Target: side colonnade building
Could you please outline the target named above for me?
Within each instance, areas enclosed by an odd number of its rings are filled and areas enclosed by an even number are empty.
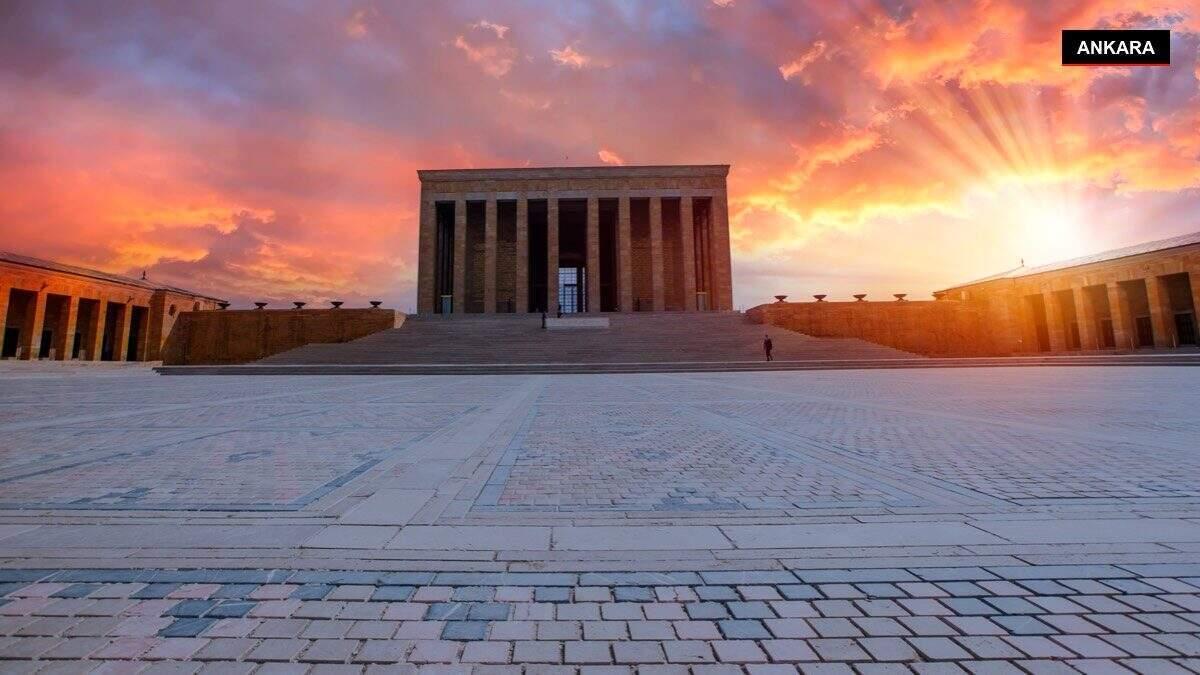
[[[137,279],[0,251],[0,320],[3,330],[0,358],[105,361],[160,361],[163,344],[181,312],[216,309],[221,300],[190,291]]]
[[[417,171],[421,182],[418,272],[418,314],[560,312],[704,311],[733,309],[726,181],[729,165],[695,165],[429,170]]]
[[[1165,349],[1194,346],[1200,342],[1197,313],[1200,303],[1200,231],[1046,265],[1019,268],[940,291],[935,295],[981,308],[995,334],[996,343],[1002,353],[1069,352],[1098,350]]]

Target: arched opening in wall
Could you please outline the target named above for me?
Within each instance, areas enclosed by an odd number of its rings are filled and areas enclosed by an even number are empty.
[[[199,311],[200,309],[200,304],[198,301],[193,303],[193,306],[192,311]]]

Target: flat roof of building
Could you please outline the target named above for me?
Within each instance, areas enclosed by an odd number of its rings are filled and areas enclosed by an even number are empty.
[[[1093,254],[1031,267],[1020,266],[994,275],[949,287],[943,290],[948,291],[1004,279],[1014,279],[1063,270],[1094,264],[1113,261],[1125,258],[1200,244],[1200,231],[1179,236],[1137,244]]]
[[[5,251],[0,251],[0,262],[4,262],[113,283],[127,286],[131,286],[148,290],[163,290],[185,295],[219,301],[223,299],[190,290],[150,281],[57,262]]]
[[[529,179],[533,180],[583,178],[644,177],[658,177],[727,176],[730,164],[709,164],[705,165],[615,165],[560,167],[463,168],[457,169],[424,169],[416,171],[421,181],[457,180],[478,180]]]

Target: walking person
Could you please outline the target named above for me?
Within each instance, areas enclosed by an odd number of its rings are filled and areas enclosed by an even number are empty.
[[[772,361],[773,359],[772,354],[773,344],[771,339],[768,334],[764,334],[763,344],[763,348],[765,353],[766,361]]]

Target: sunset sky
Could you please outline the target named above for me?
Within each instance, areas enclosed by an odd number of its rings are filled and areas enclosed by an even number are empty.
[[[931,2],[814,2],[747,0],[477,2],[407,1],[6,2],[0,3],[0,249],[151,278],[227,297],[237,302],[380,298],[402,310],[415,306],[418,168],[625,164],[728,163],[736,306],[751,307],[777,293],[927,297],[931,290],[998,271],[1200,229],[1200,3],[1127,0]],[[1172,66],[1152,68],[1060,67],[1060,29],[1093,27],[1171,28]]]

